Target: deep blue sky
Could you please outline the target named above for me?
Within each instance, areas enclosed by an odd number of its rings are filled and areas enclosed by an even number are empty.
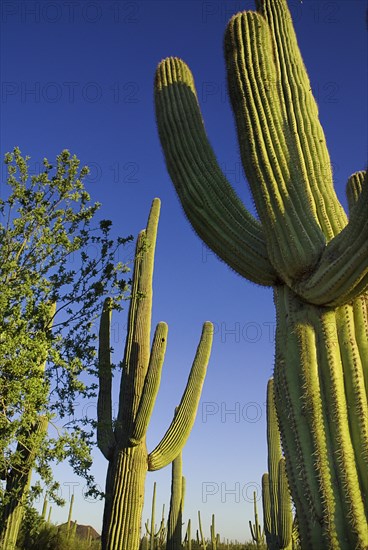
[[[201,243],[186,221],[166,171],[156,129],[153,99],[154,68],[162,58],[172,55],[183,57],[193,71],[207,132],[225,173],[249,208],[254,211],[248,188],[241,171],[232,113],[227,99],[222,44],[226,23],[232,14],[243,9],[254,9],[253,1],[201,1],[47,0],[3,1],[1,19],[1,155],[18,144],[24,154],[31,155],[34,168],[45,156],[51,161],[66,147],[92,168],[88,186],[94,200],[102,202],[101,217],[112,219],[117,234],[136,234],[145,224],[152,199],[157,195],[162,201],[154,277],[154,323],[162,319],[169,323],[169,341],[160,390],[148,434],[148,449],[153,449],[167,428],[186,382],[203,321],[212,320],[216,328],[213,350],[197,421],[183,453],[183,467],[187,482],[185,521],[190,516],[195,530],[197,509],[201,510],[208,535],[211,514],[215,512],[218,533],[227,538],[250,539],[248,520],[252,518],[252,492],[259,489],[267,458],[265,431],[265,389],[273,367],[274,310],[271,291],[246,282],[215,258]],[[332,161],[337,192],[345,206],[344,188],[349,174],[365,167],[367,146],[367,59],[366,2],[362,0],[291,0],[290,5],[302,52],[318,103]],[[102,503],[88,503],[82,496],[82,484],[66,467],[58,469],[65,499],[73,482],[76,501],[73,518],[101,530]],[[169,506],[170,467],[147,476],[147,502],[143,519],[148,518],[153,481],[157,481],[158,514],[164,501]],[[121,357],[125,335],[124,316],[115,319],[113,343],[117,360]],[[93,471],[103,488],[106,462],[96,449]],[[67,509],[54,510],[52,520],[59,522],[67,519]],[[96,403],[89,404],[91,415]],[[133,256],[131,247],[125,258]]]

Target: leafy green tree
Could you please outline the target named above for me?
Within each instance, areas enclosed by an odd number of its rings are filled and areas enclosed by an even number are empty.
[[[32,470],[36,470],[55,501],[58,485],[53,481],[51,463],[68,459],[76,473],[85,477],[89,490],[96,493],[93,477],[88,473],[91,462],[90,450],[93,439],[93,430],[87,418],[75,418],[75,403],[82,398],[95,397],[95,387],[88,375],[94,374],[96,366],[94,321],[99,316],[104,298],[110,295],[117,310],[128,289],[127,266],[117,258],[121,248],[132,237],[111,239],[111,220],[101,220],[98,225],[94,218],[101,204],[93,203],[83,183],[89,172],[87,167],[80,168],[80,161],[65,150],[58,156],[54,167],[44,158],[41,174],[29,176],[28,157],[23,157],[16,147],[13,152],[6,154],[7,178],[6,198],[0,200],[0,476],[0,545],[8,550],[14,548],[30,486]],[[65,422],[64,426],[51,429],[56,416]]]

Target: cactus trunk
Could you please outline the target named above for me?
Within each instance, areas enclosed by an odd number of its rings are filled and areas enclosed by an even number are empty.
[[[139,548],[141,533],[141,521],[144,499],[145,480],[147,471],[147,452],[143,443],[141,445],[116,451],[113,458],[109,464],[106,483],[106,497],[103,522],[102,539],[102,548],[118,550],[126,550],[130,548]],[[124,491],[120,490],[124,483]]]
[[[366,458],[363,435],[367,433],[358,429],[366,420],[363,415],[366,406],[362,362],[359,352],[354,326],[354,308],[359,313],[362,304],[357,299],[353,305],[346,305],[334,310],[303,304],[288,288],[280,287],[276,293],[278,326],[277,331],[277,352],[275,370],[275,392],[283,444],[287,458],[286,465],[298,518],[301,539],[308,542],[310,548],[363,548],[367,545],[366,500],[362,496],[367,493],[367,475]],[[350,526],[345,518],[352,518]],[[292,362],[293,368],[284,368]],[[346,405],[349,399],[351,406]]]

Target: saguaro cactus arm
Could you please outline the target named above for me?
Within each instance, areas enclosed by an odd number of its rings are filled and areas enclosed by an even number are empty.
[[[337,306],[351,301],[362,293],[368,287],[368,218],[367,214],[368,196],[368,180],[367,173],[361,172],[350,177],[349,189],[354,188],[354,208],[352,208],[349,222],[339,234],[330,241],[324,250],[314,272],[305,280],[295,285],[295,290],[305,299],[312,303],[333,306]]]
[[[243,276],[262,285],[273,285],[277,279],[276,272],[269,262],[264,235],[260,224],[245,208],[221,171],[207,138],[198,104],[196,91],[192,74],[184,62],[176,58],[168,58],[159,65],[156,75],[155,90],[156,109],[159,133],[164,150],[168,169],[185,212],[199,236],[231,267]]]
[[[360,171],[351,175],[347,182],[346,189],[346,194],[348,202],[349,212],[351,212],[356,204],[360,195],[361,194],[364,180],[367,178],[367,171]]]
[[[111,393],[112,377],[110,351],[110,336],[111,316],[112,312],[111,307],[111,299],[107,298],[104,303],[103,309],[100,322],[99,337],[99,352],[98,361],[99,389],[97,405],[98,422],[97,423],[97,442],[99,448],[106,459],[110,458],[116,443],[112,426],[112,398]]]
[[[167,431],[161,441],[153,451],[148,455],[148,469],[152,471],[163,468],[175,459],[185,444],[194,423],[207,367],[210,355],[213,337],[213,324],[209,322],[204,323],[200,340],[190,373],[186,387],[176,413]]]
[[[164,360],[167,342],[168,327],[166,323],[162,322],[157,325],[153,341],[147,373],[145,379],[141,398],[137,412],[132,433],[129,440],[133,444],[138,444],[142,439],[146,433],[159,388],[161,379],[161,373]]]
[[[184,62],[176,58],[169,58],[161,62],[157,70],[155,91],[158,128],[169,172],[186,213],[196,231],[215,252],[240,274],[260,284],[275,284],[278,276],[304,299],[312,303],[333,306],[348,302],[368,287],[366,254],[359,245],[367,246],[367,228],[363,221],[351,223],[346,231],[342,231],[348,221],[333,189],[331,169],[324,136],[308,77],[301,59],[286,3],[282,0],[262,3],[262,13],[244,12],[233,17],[228,26],[225,42],[230,94],[237,122],[240,146],[245,172],[250,183],[262,224],[262,229],[256,228],[255,221],[239,202],[218,168],[205,134],[191,72]],[[254,239],[261,229],[263,239]],[[299,63],[298,69],[293,69],[293,63]],[[324,245],[333,238],[331,246]]]

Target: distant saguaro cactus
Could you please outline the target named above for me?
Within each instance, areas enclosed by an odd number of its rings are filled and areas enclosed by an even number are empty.
[[[268,472],[262,476],[262,495],[264,518],[264,529],[269,550],[280,550],[284,549],[291,550],[292,546],[292,529],[293,523],[292,506],[285,469],[285,460],[282,456],[280,434],[274,400],[274,382],[272,378],[268,381],[267,390],[267,436],[268,458]]]
[[[253,492],[254,508],[254,512],[255,520],[253,525],[249,519],[249,525],[252,538],[253,542],[255,543],[257,548],[258,548],[264,545],[264,530],[262,529],[260,524],[258,520],[258,515],[257,504],[256,491]]]
[[[128,330],[123,361],[118,416],[114,427],[112,416],[110,340],[111,305],[109,299],[105,303],[100,325],[98,418],[97,433],[98,446],[109,462],[106,484],[102,539],[102,550],[138,550],[140,540],[140,531],[146,472],[160,469],[171,463],[182,449],[193,426],[209,359],[213,335],[213,325],[208,322],[204,323],[201,337],[186,387],[174,418],[161,441],[151,453],[146,452],[146,433],[160,382],[160,377],[167,341],[167,325],[162,322],[157,325],[150,352],[150,339],[152,296],[152,280],[157,229],[160,207],[160,199],[154,199],[146,229],[140,233],[137,241],[131,298],[128,319]]]
[[[162,544],[164,541],[166,531],[165,524],[164,510],[165,506],[163,505],[162,515],[160,524],[158,528],[156,528],[155,520],[156,500],[156,482],[154,482],[153,489],[152,501],[151,514],[151,521],[149,526],[149,519],[145,524],[146,531],[147,537],[147,545],[150,550],[162,549]]]
[[[286,0],[256,0],[257,10],[239,13],[231,18],[225,34],[225,52],[230,96],[236,120],[241,158],[257,209],[259,221],[247,211],[220,169],[204,129],[193,77],[187,65],[178,58],[167,58],[158,65],[155,83],[156,113],[159,133],[169,172],[185,212],[197,233],[214,252],[242,276],[259,284],[273,287],[277,313],[276,358],[274,375],[276,405],[291,492],[297,513],[302,547],[309,550],[332,549],[366,549],[368,545],[368,411],[367,400],[368,378],[368,324],[367,301],[368,277],[368,181],[364,172],[351,176],[349,187],[355,190],[349,195],[355,203],[348,219],[335,193],[329,156],[310,82],[300,53]]]

